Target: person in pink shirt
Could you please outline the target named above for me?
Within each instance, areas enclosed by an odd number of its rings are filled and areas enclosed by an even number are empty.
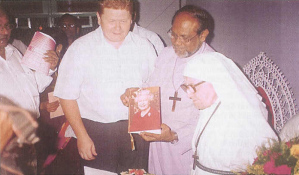
[[[184,66],[197,55],[208,52],[215,52],[205,41],[209,33],[209,23],[210,17],[207,12],[198,7],[189,5],[178,10],[175,14],[172,21],[172,26],[168,33],[171,39],[172,45],[162,50],[157,59],[155,69],[146,85],[151,86],[160,86],[161,94],[161,104],[162,134],[156,134],[145,132],[140,134],[144,139],[151,142],[150,146],[149,161],[149,172],[158,175],[185,175],[190,174],[190,168],[192,164],[192,139],[198,118],[199,112],[194,106],[192,102],[180,87],[184,80],[183,75]],[[121,97],[124,104],[127,105],[126,94]]]

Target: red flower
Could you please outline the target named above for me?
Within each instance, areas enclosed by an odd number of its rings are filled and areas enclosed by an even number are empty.
[[[270,150],[265,150],[263,154],[264,156],[268,156],[271,152]]]
[[[134,173],[136,175],[144,175],[144,170],[142,169],[129,169],[129,174],[133,174]]]
[[[274,161],[273,157],[271,157],[271,160],[265,163],[264,166],[264,172],[267,174],[291,174],[291,168],[286,165],[282,165],[277,167],[275,167],[275,159]]]
[[[275,152],[273,154],[272,152],[271,158],[276,159],[281,155],[281,153]]]
[[[260,158],[256,157],[253,162],[252,164],[255,164],[259,159]]]
[[[285,143],[288,147],[289,148],[293,147],[292,146],[291,142],[287,142]]]
[[[135,175],[143,175],[144,173],[145,172],[141,169],[137,170],[136,169]]]

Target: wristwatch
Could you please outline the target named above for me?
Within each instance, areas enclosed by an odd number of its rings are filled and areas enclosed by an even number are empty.
[[[176,139],[172,140],[171,143],[172,144],[174,144],[178,142],[178,136],[176,132],[174,132],[174,135]]]

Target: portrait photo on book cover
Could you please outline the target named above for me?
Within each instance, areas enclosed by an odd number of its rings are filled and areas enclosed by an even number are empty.
[[[134,89],[130,90],[129,107],[129,121],[128,132],[131,133],[150,132],[152,133],[161,134],[161,116],[160,111],[161,109],[160,104],[161,106],[160,99],[160,87],[146,87],[148,88],[144,88]]]

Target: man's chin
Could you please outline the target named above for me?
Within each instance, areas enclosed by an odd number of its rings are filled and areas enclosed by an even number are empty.
[[[8,44],[8,42],[6,41],[2,41],[1,39],[0,44],[0,48],[5,48]]]
[[[174,50],[176,54],[179,58],[185,58],[189,56],[188,52],[184,50],[175,49],[174,47]]]
[[[183,53],[176,53],[179,58],[185,58],[189,56],[187,52]]]
[[[8,43],[8,41],[9,39],[5,37],[2,37],[0,40],[0,44],[3,45],[5,44],[6,46]]]

